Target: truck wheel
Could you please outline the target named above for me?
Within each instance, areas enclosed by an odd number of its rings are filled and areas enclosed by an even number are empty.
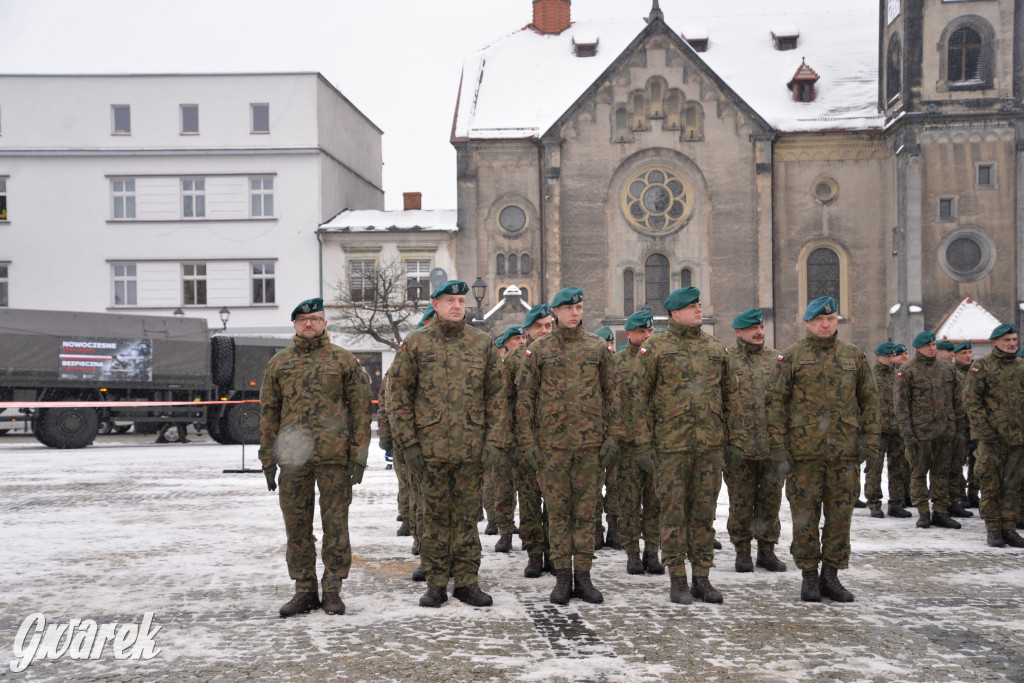
[[[212,377],[214,384],[220,387],[230,387],[232,382],[234,367],[234,341],[232,337],[213,336],[211,340],[211,355]]]
[[[113,420],[109,419],[99,420],[98,429],[98,434],[102,435],[106,435],[111,434],[114,430],[115,426]]]
[[[232,443],[230,437],[227,433],[226,422],[225,416],[217,414],[218,415],[211,415],[206,423],[206,427],[212,439],[216,442],[223,445],[227,445]]]
[[[58,408],[41,410],[39,419],[38,440],[45,445],[55,448],[65,449],[86,447],[92,443],[98,432],[99,419],[95,410],[90,408]]]
[[[226,420],[228,433],[235,443],[260,444],[260,409],[258,404],[236,404],[229,409]]]

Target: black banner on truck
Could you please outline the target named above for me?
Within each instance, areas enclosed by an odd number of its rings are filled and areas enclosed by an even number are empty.
[[[61,341],[59,360],[59,379],[113,382],[151,382],[153,378],[152,341],[145,339],[139,340],[67,338]]]

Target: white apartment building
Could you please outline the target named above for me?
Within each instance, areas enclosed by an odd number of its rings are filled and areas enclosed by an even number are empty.
[[[383,209],[381,130],[317,72],[272,74],[132,75],[0,75],[0,305],[48,310],[174,312],[207,317],[211,329],[221,329],[221,310],[229,310],[229,333],[290,333],[289,313],[298,301],[322,294],[317,228],[344,209]]]

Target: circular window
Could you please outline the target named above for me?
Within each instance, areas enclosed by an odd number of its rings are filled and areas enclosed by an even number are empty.
[[[946,237],[939,246],[940,265],[946,274],[958,281],[973,281],[979,279],[989,272],[994,261],[995,245],[986,234],[973,228],[959,229]]]
[[[522,230],[526,226],[527,218],[526,212],[520,207],[516,205],[508,205],[501,209],[498,216],[498,221],[501,227],[505,230],[512,233],[516,233]]]
[[[647,233],[665,233],[677,229],[686,223],[692,213],[694,202],[694,191],[689,179],[678,169],[665,164],[650,164],[642,167],[633,173],[622,188],[621,202],[623,213],[633,227]]]
[[[837,183],[833,180],[829,178],[821,178],[814,182],[812,188],[812,193],[815,200],[822,204],[827,204],[832,202],[837,198],[839,190]]]

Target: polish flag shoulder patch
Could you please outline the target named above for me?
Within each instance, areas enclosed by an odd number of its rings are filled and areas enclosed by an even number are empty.
[[[783,354],[779,354],[777,357],[777,361],[782,361],[784,360],[784,356]]]
[[[530,350],[526,350],[525,353],[526,356],[532,356],[532,352]]]
[[[981,371],[978,368],[972,367],[971,366],[970,371],[973,373],[977,374]]]
[[[644,347],[641,347],[639,351],[640,354],[645,355],[646,355],[647,351],[648,350]]]

